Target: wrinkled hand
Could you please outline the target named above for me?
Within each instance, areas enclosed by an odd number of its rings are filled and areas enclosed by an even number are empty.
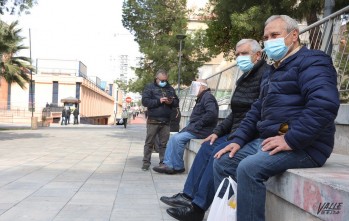
[[[289,147],[285,140],[285,139],[283,135],[281,136],[276,136],[265,139],[262,143],[262,151],[270,151],[269,155],[273,155],[281,151],[290,151],[293,149]]]
[[[208,137],[203,140],[203,142],[210,141],[210,145],[212,145],[218,137],[218,135],[217,135],[213,133],[214,134],[209,135]]]
[[[231,159],[240,148],[240,145],[236,143],[231,143],[224,148],[215,154],[214,157],[215,158],[219,159],[221,156],[230,151],[229,156]]]

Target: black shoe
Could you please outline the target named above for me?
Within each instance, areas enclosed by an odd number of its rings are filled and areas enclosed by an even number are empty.
[[[187,207],[191,206],[191,200],[186,197],[185,197],[183,193],[180,193],[176,194],[171,197],[162,196],[159,200],[166,204],[173,207],[180,207],[187,206]]]
[[[175,170],[174,169],[169,167],[165,164],[162,163],[162,165],[160,162],[159,166],[157,166],[153,167],[153,169],[155,172],[169,174],[174,174],[175,172]]]
[[[204,217],[205,213],[204,211],[196,211],[192,205],[188,207],[186,207],[170,208],[166,210],[169,215],[174,218],[181,221],[202,221]]]
[[[150,165],[148,164],[143,164],[142,168],[140,168],[144,171],[150,170],[149,169]]]
[[[184,168],[177,170],[175,168],[174,173],[177,174],[185,172],[185,168]]]

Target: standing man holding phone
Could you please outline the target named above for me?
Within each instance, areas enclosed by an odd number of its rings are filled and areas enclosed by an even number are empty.
[[[147,171],[151,164],[151,156],[155,140],[156,135],[160,136],[159,137],[159,155],[160,161],[159,165],[163,165],[164,156],[167,142],[169,138],[170,132],[170,123],[172,108],[174,107],[178,107],[179,101],[174,89],[168,82],[168,73],[164,70],[160,69],[157,73],[153,83],[147,84],[142,94],[142,105],[147,108],[148,112],[147,127],[147,133],[144,148],[144,154],[143,161],[142,170]]]

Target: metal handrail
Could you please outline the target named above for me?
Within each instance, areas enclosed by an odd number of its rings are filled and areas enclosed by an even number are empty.
[[[307,41],[309,45],[313,44],[314,49],[319,49],[331,55],[335,66],[337,70],[339,79],[338,82],[338,89],[342,96],[349,93],[349,76],[345,73],[349,71],[349,67],[347,67],[349,63],[349,56],[348,52],[344,52],[349,45],[349,29],[347,35],[339,32],[333,33],[334,28],[339,26],[340,22],[339,16],[348,12],[349,12],[349,5],[340,10],[312,24],[301,30],[299,35],[306,41]],[[181,107],[180,105],[182,111],[188,111],[193,108],[192,102],[195,98],[188,96],[188,90],[190,89],[186,89],[181,92]],[[217,83],[211,88],[214,88],[214,94],[216,97],[221,82],[223,73],[235,67],[236,64],[228,67],[206,78],[206,80],[215,79],[218,75]],[[228,107],[230,101],[225,95],[219,103]],[[316,32],[311,40],[305,33],[312,31]],[[345,45],[340,45],[338,38],[343,36],[346,43]],[[235,83],[238,78],[239,71],[233,74],[236,76]],[[348,82],[344,88],[344,89],[340,86],[347,81]],[[336,45],[338,47],[336,49],[332,49],[332,45]],[[231,97],[233,93],[235,88],[233,86],[231,92]],[[344,69],[339,68],[344,65]],[[342,100],[342,102],[347,102],[349,101]],[[191,103],[188,105],[189,101]]]
[[[302,34],[314,28],[319,26],[319,25],[323,24],[333,18],[337,17],[337,16],[342,14],[348,11],[349,13],[349,5],[345,7],[344,8],[337,11],[330,15],[325,17],[326,18],[323,18],[316,22],[308,26],[304,29],[303,29],[298,33]]]

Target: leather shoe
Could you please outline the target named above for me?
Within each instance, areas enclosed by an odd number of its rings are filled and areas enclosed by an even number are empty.
[[[175,172],[175,170],[174,169],[169,167],[165,164],[161,164],[158,166],[153,167],[153,169],[155,172],[169,174],[174,174]]]
[[[181,221],[202,221],[204,217],[205,213],[204,211],[196,211],[192,205],[190,207],[186,207],[170,208],[166,210],[169,215],[174,218]]]
[[[187,206],[187,207],[191,206],[191,200],[185,197],[183,193],[180,193],[176,194],[171,197],[162,196],[159,200],[166,204],[173,207],[180,207]]]

